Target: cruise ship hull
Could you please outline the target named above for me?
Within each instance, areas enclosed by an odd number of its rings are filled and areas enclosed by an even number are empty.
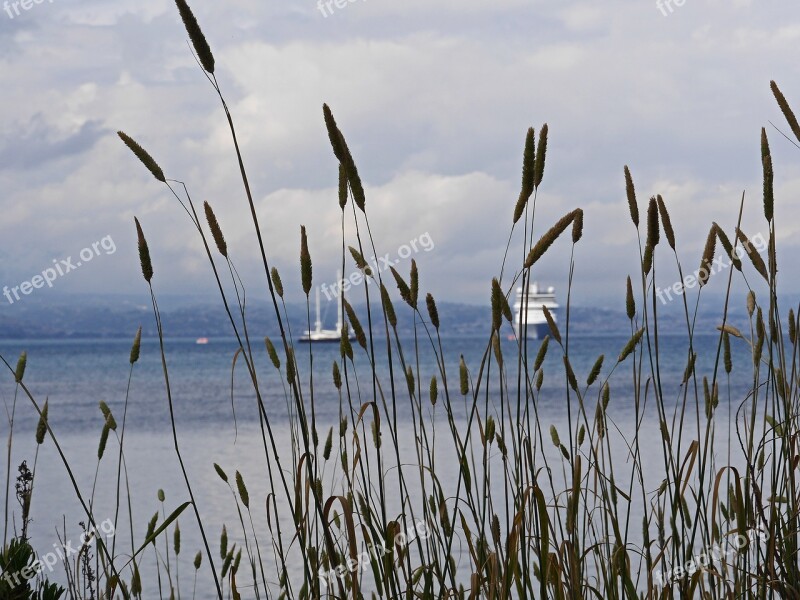
[[[522,338],[525,332],[527,335],[527,339],[542,339],[551,333],[550,326],[546,323],[529,323],[524,333],[519,327],[515,328],[518,338]]]

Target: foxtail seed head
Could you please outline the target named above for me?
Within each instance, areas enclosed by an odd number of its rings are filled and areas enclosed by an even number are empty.
[[[339,205],[342,210],[346,207],[348,196],[348,189],[347,172],[343,164],[339,163],[338,190]]]
[[[518,222],[522,215],[529,199],[534,190],[535,147],[535,136],[533,128],[529,128],[526,135],[523,157],[522,182],[520,194],[514,210],[513,223]]]
[[[553,317],[549,309],[544,305],[542,305],[542,310],[552,335],[555,340],[560,344],[562,343],[562,339],[559,330]]]
[[[548,129],[548,125],[545,123],[540,130],[538,142],[535,153],[534,170],[534,185],[537,189],[542,182],[544,170],[547,146]]]
[[[216,217],[209,203],[205,200],[204,207],[205,215],[214,240],[218,250],[222,256],[227,258],[227,245]]]
[[[389,267],[395,279],[401,298],[413,308],[416,308],[415,304],[412,300],[411,295],[411,291],[409,287],[397,270],[393,267]]]
[[[388,291],[382,282],[380,285],[380,291],[382,303],[388,322],[393,329],[397,326],[397,317],[390,297]]]
[[[562,218],[542,236],[529,253],[524,263],[524,268],[529,268],[544,255],[544,254],[555,241],[566,229],[572,223],[576,216],[578,210],[573,210]]]
[[[140,262],[144,279],[145,279],[149,284],[153,276],[153,270],[148,246],[142,229],[137,217],[135,217],[135,223],[137,231],[138,247]]]
[[[641,339],[645,330],[646,329],[642,328],[634,334],[623,349],[618,359],[619,363],[623,362],[632,352]]]
[[[237,469],[236,474],[236,482],[238,491],[243,505],[247,508],[249,508],[249,494],[246,487],[241,473]]]
[[[581,239],[583,231],[583,210],[579,208],[575,210],[575,216],[572,225],[572,238],[573,244],[577,244],[580,239]]]
[[[769,281],[769,277],[765,263],[752,243],[742,230],[737,228],[737,236],[755,269],[765,280]]]
[[[765,218],[769,222],[773,221],[774,211],[774,176],[773,165],[766,130],[762,127],[761,134],[761,145],[763,173],[763,201]]]
[[[216,472],[221,479],[226,483],[228,482],[228,477],[227,475],[221,467],[221,466],[216,463],[213,464],[213,465]]]
[[[426,303],[430,320],[434,327],[438,330],[440,325],[438,310],[434,299],[432,294],[428,293],[426,297]]]
[[[274,367],[278,370],[280,370],[281,362],[275,347],[269,337],[265,337],[265,344],[268,355]]]
[[[639,213],[635,193],[635,189],[631,174],[627,164],[624,168],[624,172],[626,184],[626,194],[629,206],[630,215],[633,223],[638,229],[639,223]]]
[[[140,146],[137,142],[122,131],[118,131],[118,136],[144,165],[158,181],[165,182],[166,180],[163,171],[149,153]]]
[[[635,301],[632,288],[632,284],[630,276],[628,276],[626,286],[626,313],[629,320],[633,320],[636,312]]]
[[[712,225],[707,238],[698,274],[698,282],[701,288],[706,284],[711,276],[717,237],[717,231],[716,227]]]
[[[655,197],[651,197],[648,207],[648,211],[647,215],[648,219],[647,239],[646,243],[654,249],[660,241],[659,228],[659,218],[657,201]]]
[[[601,371],[604,360],[604,355],[601,354],[598,358],[593,366],[587,379],[587,385],[590,386],[595,382]]]
[[[653,247],[646,243],[642,264],[642,270],[645,275],[649,275],[652,268],[653,258]]]
[[[664,230],[665,236],[670,247],[674,250],[676,248],[674,232],[666,206],[660,194],[657,197],[657,202],[662,225]]]
[[[23,351],[19,356],[15,371],[15,379],[16,383],[21,383],[24,377],[27,361],[27,352]]]
[[[461,354],[459,367],[460,391],[462,395],[467,395],[469,392],[469,378],[467,366],[464,358]]]
[[[368,277],[372,272],[367,262],[362,255],[355,247],[349,246],[349,250],[351,254],[358,269],[362,270]]]
[[[140,326],[137,331],[131,348],[129,361],[131,365],[135,364],[138,360],[140,356],[141,337],[142,333],[142,327]]]
[[[343,299],[343,305],[353,329],[357,341],[362,348],[366,348],[366,336],[362,326],[353,308],[347,300]]]
[[[419,275],[416,260],[412,258],[411,262],[409,291],[410,303],[413,309],[417,309],[419,286]]]
[[[732,264],[737,270],[742,271],[742,266],[741,261],[736,254],[730,241],[727,235],[721,227],[717,223],[713,223],[716,233],[718,239],[722,245]]]
[[[493,330],[498,331],[502,324],[502,318],[505,317],[510,323],[513,318],[510,307],[500,285],[499,281],[495,278],[492,282],[491,302],[492,310],[492,316]]]
[[[270,274],[273,287],[278,296],[282,299],[284,292],[282,282],[278,271],[276,267],[272,267]]]
[[[215,61],[209,45],[194,15],[185,0],[176,0],[176,4],[190,39],[200,62],[204,69],[210,74],[214,74],[215,65]]]
[[[550,335],[545,335],[544,339],[543,339],[536,356],[533,368],[534,372],[538,371],[541,367],[546,356],[547,350],[549,345]]]
[[[35,438],[38,445],[42,445],[48,428],[47,426],[49,407],[49,400],[46,400],[41,411],[40,418],[38,422]]]
[[[332,376],[334,384],[337,390],[341,389],[342,381],[341,377],[341,373],[337,362],[333,360],[332,372]]]
[[[771,81],[770,84],[772,91],[779,106],[790,127],[796,138],[800,141],[800,125],[784,96],[778,87],[775,81]]]
[[[330,142],[335,156],[340,161],[340,175],[344,168],[344,164],[346,160],[346,149],[344,145],[344,141],[334,117],[330,108],[327,104],[323,104],[323,115]],[[344,172],[346,177],[346,169]],[[340,189],[341,191],[341,182]]]
[[[312,284],[312,266],[310,254],[308,248],[307,236],[305,226],[301,226],[301,246],[300,255],[301,275],[302,287],[304,292],[308,297]]]

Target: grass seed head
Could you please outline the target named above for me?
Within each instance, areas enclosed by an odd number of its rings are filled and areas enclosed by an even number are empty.
[[[701,288],[706,284],[711,276],[715,251],[717,236],[717,229],[713,224],[707,237],[707,238],[698,273],[698,282]]]
[[[125,144],[144,165],[158,181],[162,182],[166,181],[163,171],[149,153],[133,139],[123,132],[118,130],[118,135]]]
[[[771,81],[770,86],[774,96],[795,137],[800,141],[800,126],[793,112],[781,91],[775,81]]]
[[[250,499],[249,494],[242,476],[240,472],[237,470],[235,475],[237,488],[243,505],[247,508],[249,508]]]
[[[579,208],[575,210],[575,217],[572,223],[572,238],[573,244],[577,244],[580,239],[581,239],[583,231],[583,218],[584,214],[582,209]]]
[[[547,146],[548,130],[548,125],[545,123],[540,130],[538,142],[535,152],[534,171],[534,185],[537,189],[542,182],[544,170]]]
[[[392,273],[396,282],[398,289],[402,299],[413,308],[416,308],[415,302],[411,295],[411,291],[408,285],[399,273],[394,267],[389,267]]]
[[[138,360],[140,356],[141,337],[142,333],[142,329],[141,325],[138,329],[133,342],[130,353],[129,362],[131,365],[135,364]]]
[[[228,257],[227,245],[216,217],[209,203],[206,201],[204,204],[205,215],[214,240],[218,250],[223,257]]]
[[[48,422],[49,402],[50,401],[46,400],[41,411],[40,418],[37,426],[35,438],[38,445],[42,445],[46,434],[48,429]]]
[[[215,67],[215,61],[209,45],[194,15],[185,0],[176,0],[176,4],[183,22],[201,65],[209,74],[213,74]]]
[[[632,286],[632,282],[630,277],[628,275],[626,285],[626,313],[629,320],[633,320],[635,316],[636,312],[635,299],[633,293]]]
[[[274,367],[278,370],[280,370],[281,362],[275,347],[269,337],[265,337],[265,344],[268,355]]]
[[[380,285],[380,290],[382,303],[388,322],[392,328],[396,328],[397,324],[397,318],[395,310],[388,291],[382,282]]]
[[[462,395],[466,396],[469,392],[469,378],[467,366],[464,358],[461,354],[459,366],[460,386],[460,391]]]
[[[284,291],[281,278],[279,272],[276,267],[272,267],[270,273],[270,277],[273,287],[273,288],[280,298],[283,298]]]
[[[646,243],[654,249],[660,241],[659,216],[657,199],[655,197],[651,197],[648,207],[647,216],[647,236]]]
[[[663,227],[665,236],[670,247],[674,250],[676,249],[675,237],[674,232],[668,212],[664,201],[660,194],[657,197],[658,208],[662,226]]]
[[[529,128],[526,135],[523,157],[522,182],[520,194],[514,210],[513,223],[518,222],[522,215],[529,199],[534,190],[535,148],[535,134],[533,128]]]
[[[413,309],[417,309],[419,286],[419,276],[417,264],[415,259],[411,260],[409,291],[410,303]]]
[[[765,218],[769,222],[773,221],[774,211],[774,177],[773,164],[766,132],[765,128],[762,128],[761,133],[762,166],[763,168],[763,202]]]
[[[308,248],[308,244],[306,230],[305,226],[301,226],[301,248],[300,253],[301,277],[302,287],[304,292],[308,297],[312,284],[312,264],[310,254]]]
[[[545,253],[556,240],[566,229],[572,223],[576,216],[576,211],[572,211],[563,217],[541,237],[528,254],[524,263],[525,268],[529,268],[542,257]]]
[[[342,385],[341,373],[337,362],[333,360],[332,372],[332,376],[334,384],[337,390],[340,390]]]
[[[342,210],[346,207],[348,196],[348,187],[347,172],[343,164],[339,163],[338,186],[338,195],[339,205]]]
[[[440,325],[438,310],[434,299],[432,294],[428,293],[426,297],[426,303],[430,320],[434,327],[438,330]]]
[[[138,249],[141,267],[143,276],[146,282],[150,283],[153,276],[153,271],[149,248],[138,218],[135,217],[135,223],[137,231]]]
[[[354,310],[348,301],[343,299],[343,304],[349,320],[351,324],[358,343],[362,348],[366,348],[366,335]]]
[[[636,200],[635,189],[631,174],[628,166],[624,166],[624,171],[626,186],[626,194],[629,206],[630,215],[633,223],[638,229],[639,223],[639,216],[638,205]]]
[[[23,381],[24,375],[26,369],[27,361],[27,352],[23,351],[19,356],[15,371],[15,380],[18,384]]]
[[[543,339],[536,356],[534,364],[534,372],[540,369],[544,361],[549,345],[550,335],[548,334]]]

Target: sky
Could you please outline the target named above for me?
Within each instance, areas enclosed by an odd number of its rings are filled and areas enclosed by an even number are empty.
[[[236,124],[270,263],[280,269],[289,300],[301,300],[299,266],[300,226],[307,228],[316,284],[334,283],[341,250],[336,164],[322,118],[322,103],[330,104],[364,180],[368,221],[379,251],[407,274],[410,256],[418,261],[422,289],[441,301],[488,303],[491,279],[499,274],[520,186],[522,151],[527,128],[549,124],[547,163],[536,206],[535,237],[576,206],[585,209],[585,235],[574,250],[573,302],[582,305],[623,306],[626,276],[638,268],[638,243],[625,198],[623,165],[631,166],[642,214],[651,195],[661,193],[670,211],[685,272],[695,270],[712,220],[730,233],[736,224],[742,192],[746,192],[742,228],[750,235],[768,232],[761,201],[760,129],[766,126],[774,159],[780,278],[784,293],[798,293],[800,229],[800,152],[769,123],[789,133],[768,85],[774,78],[791,104],[800,110],[800,4],[786,0],[694,0],[657,4],[655,0],[593,2],[544,0],[355,0],[320,8],[315,0],[192,0],[191,5],[215,55],[217,77]],[[0,10],[0,286],[16,287],[53,267],[65,272],[30,294],[147,294],[137,256],[134,216],[140,219],[152,253],[156,294],[212,294],[214,282],[197,232],[169,190],[155,180],[115,136],[122,129],[148,149],[169,177],[185,182],[196,204],[209,201],[217,213],[232,258],[252,298],[265,297],[263,270],[230,136],[220,102],[194,58],[174,3],[167,0],[47,0]],[[564,235],[535,267],[535,278],[565,295],[572,247]],[[659,285],[666,288],[678,279],[673,260],[663,244],[657,254]],[[519,227],[512,238],[505,282],[525,253]],[[356,242],[348,206],[347,244]],[[3,311],[28,298],[0,300]],[[722,277],[708,288],[724,290]]]

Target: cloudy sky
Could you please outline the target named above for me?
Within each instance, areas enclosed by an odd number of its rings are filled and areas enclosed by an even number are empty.
[[[631,165],[642,208],[651,194],[662,193],[670,209],[685,270],[694,270],[712,220],[732,230],[743,190],[747,191],[743,228],[752,235],[767,228],[761,210],[760,127],[767,126],[775,162],[777,227],[784,291],[797,292],[800,218],[800,153],[769,124],[788,130],[771,94],[768,81],[776,79],[791,103],[800,110],[800,4],[786,0],[691,0],[659,8],[655,0],[590,2],[554,0],[355,0],[324,14],[314,0],[193,0],[192,6],[215,54],[218,78],[236,122],[271,262],[280,268],[287,288],[298,288],[299,225],[308,227],[316,282],[333,281],[340,247],[335,161],[325,134],[321,105],[331,105],[364,179],[370,223],[380,254],[395,256],[401,245],[428,233],[436,248],[418,254],[423,289],[446,301],[487,302],[490,281],[499,271],[519,188],[521,155],[526,128],[548,122],[550,135],[546,174],[537,201],[537,234],[575,206],[585,208],[585,236],[576,249],[575,303],[618,305],[639,251],[624,195],[623,164]],[[233,257],[253,296],[262,293],[258,252],[230,137],[218,99],[194,60],[174,3],[168,0],[45,0],[17,13],[11,5],[0,13],[0,209],[0,285],[16,286],[54,264],[111,235],[117,252],[100,255],[37,293],[144,293],[135,246],[134,214],[140,218],[152,249],[157,293],[209,293],[213,285],[196,232],[174,198],[136,161],[114,134],[120,128],[142,142],[170,177],[187,182],[194,201],[208,200],[215,207]],[[570,248],[565,238],[540,262],[537,278],[565,290]],[[676,280],[663,250],[662,285]],[[523,251],[519,231],[511,243],[515,262]]]

